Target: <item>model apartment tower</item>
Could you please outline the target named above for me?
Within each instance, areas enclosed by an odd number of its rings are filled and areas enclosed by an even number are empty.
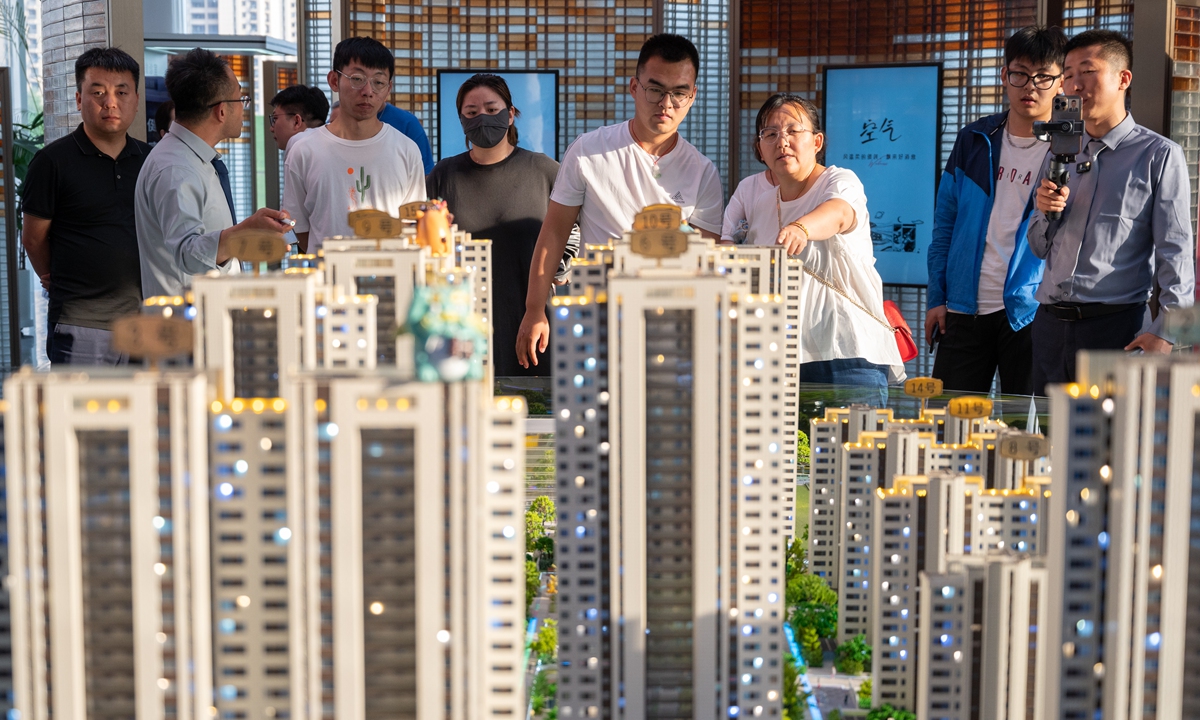
[[[1042,517],[1049,499],[1040,478],[1029,478],[1029,484],[1014,490],[986,489],[983,477],[946,472],[928,476],[893,477],[891,487],[875,491],[869,574],[874,580],[868,613],[872,626],[872,670],[874,702],[916,712],[921,717],[940,717],[929,703],[919,699],[932,688],[942,688],[944,676],[923,654],[932,638],[943,644],[942,620],[928,613],[924,598],[939,588],[927,585],[926,574],[939,576],[954,572],[953,567],[975,564],[982,567],[995,560],[1031,558],[1035,568],[1043,568],[1044,545],[1039,542]],[[1013,619],[1005,638],[1031,630]],[[982,687],[989,691],[998,676],[984,675]],[[960,689],[954,692],[963,708],[970,708]],[[982,717],[1018,717],[1014,714],[990,714]],[[977,687],[971,697],[981,697]]]
[[[35,374],[27,369],[6,381],[6,478],[15,708],[23,718],[203,718],[212,713],[214,684],[209,583],[208,464],[205,437],[209,390],[203,374],[187,371],[165,373],[94,369],[86,373]]]
[[[427,285],[436,276],[448,275],[457,280],[471,282],[473,312],[490,329],[492,316],[491,260],[492,248],[490,240],[473,238],[469,233],[459,232],[456,226],[451,229],[451,254],[444,257],[431,256],[429,249],[416,244],[414,229],[406,228],[401,237],[377,240],[366,238],[328,238],[323,245],[323,263],[326,281],[341,292],[351,295],[373,295],[379,300],[376,318],[377,364],[381,366],[396,365],[399,357],[404,364],[412,353],[411,340],[396,333],[405,323],[415,288]],[[484,367],[493,367],[493,351],[490,341]]]
[[[683,256],[660,262],[615,246],[616,265],[604,288],[579,297],[555,298],[552,306],[559,469],[560,717],[713,718],[776,713],[780,704],[783,612],[784,490],[794,470],[794,459],[787,456],[783,408],[786,310],[781,296],[744,294],[724,276],[698,266],[711,246],[692,240]]]
[[[290,542],[301,559],[288,599],[293,612],[293,718],[341,720],[516,717],[524,713],[524,399],[494,398],[482,383],[415,383],[393,375],[343,376],[306,375],[297,384],[303,400],[291,415],[312,440],[288,451],[290,462],[305,468]]]
[[[1200,366],[1187,356],[1129,357],[1116,353],[1081,353],[1079,383],[1050,388],[1052,438],[1058,438],[1052,454],[1054,511],[1049,515],[1049,593],[1055,604],[1044,627],[1049,645],[1044,713],[1045,718],[1142,720],[1194,717],[1200,710],[1200,639],[1193,630],[1200,621],[1200,553],[1194,549],[1198,538],[1196,502],[1200,413]]]

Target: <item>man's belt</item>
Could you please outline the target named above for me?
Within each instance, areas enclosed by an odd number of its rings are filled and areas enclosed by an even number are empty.
[[[1042,304],[1041,308],[1050,314],[1063,321],[1076,321],[1116,314],[1125,311],[1144,306],[1144,302],[1121,304],[1095,303],[1070,303]]]

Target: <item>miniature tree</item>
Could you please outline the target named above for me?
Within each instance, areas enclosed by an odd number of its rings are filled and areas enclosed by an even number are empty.
[[[805,626],[799,630],[799,642],[805,663],[809,667],[823,667],[824,663],[823,652],[820,639],[815,628],[810,626]]]
[[[847,674],[859,674],[863,672],[864,667],[869,666],[871,659],[871,647],[865,640],[865,636],[860,634],[838,646],[836,653],[835,666],[837,671]]]
[[[916,715],[908,710],[894,708],[887,703],[870,711],[866,716],[867,720],[917,720]]]
[[[870,709],[871,705],[871,699],[873,686],[871,678],[867,678],[860,685],[857,691],[858,707],[861,709]]]

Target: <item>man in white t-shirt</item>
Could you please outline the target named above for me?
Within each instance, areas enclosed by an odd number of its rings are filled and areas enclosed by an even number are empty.
[[[287,153],[285,163],[285,188],[283,205],[296,221],[295,232],[303,252],[315,252],[326,237],[352,234],[347,217],[352,210],[377,209],[395,216],[401,204],[426,199],[423,165],[419,149],[413,141],[377,118],[391,90],[394,58],[390,51],[373,38],[353,37],[338,43],[328,78],[331,89],[340,95],[340,111],[329,124],[311,131]]]
[[[525,315],[517,338],[517,360],[525,367],[538,364],[537,353],[544,352],[550,336],[545,306],[573,225],[578,221],[582,243],[600,244],[619,237],[632,227],[634,215],[650,204],[670,203],[681,207],[683,219],[705,236],[718,240],[722,225],[723,190],[716,167],[676,131],[694,102],[700,57],[693,43],[680,35],[662,34],[649,38],[641,49],[634,77],[630,79],[629,91],[634,100],[634,117],[629,121],[597,129],[579,136],[568,149],[562,161],[532,259]]]
[[[941,335],[932,373],[948,390],[987,393],[998,370],[1002,393],[1023,395],[1033,393],[1031,323],[1039,304],[1033,297],[1042,277],[1045,262],[1034,256],[1026,238],[1032,198],[1049,144],[1033,136],[1033,122],[1050,119],[1053,99],[1061,90],[1066,38],[1059,28],[1025,27],[1010,37],[1005,46],[1005,65],[1000,71],[1011,109],[967,125],[959,133],[939,187],[932,240],[928,256],[928,309],[925,326],[927,342],[934,343],[936,333]]]

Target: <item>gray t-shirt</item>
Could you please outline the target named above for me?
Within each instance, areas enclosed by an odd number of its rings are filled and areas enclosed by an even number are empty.
[[[492,282],[495,374],[501,376],[549,375],[551,364],[540,359],[537,367],[523,368],[516,361],[515,349],[517,332],[524,315],[531,261],[559,166],[553,158],[517,147],[504,161],[491,165],[479,165],[466,153],[441,160],[426,178],[428,197],[445,200],[457,226],[474,237],[492,241]]]

